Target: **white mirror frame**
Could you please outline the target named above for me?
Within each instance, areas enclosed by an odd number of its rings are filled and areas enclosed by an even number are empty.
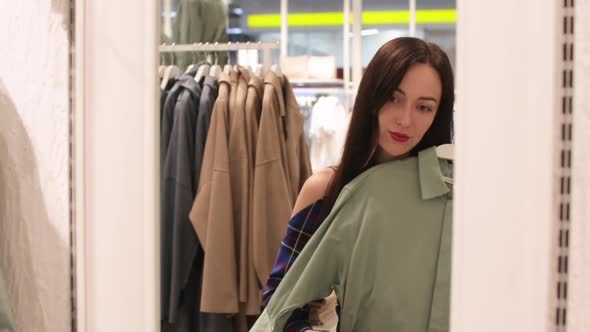
[[[453,332],[531,331],[584,332],[590,325],[590,228],[587,223],[590,216],[590,152],[587,145],[590,140],[590,98],[588,93],[590,74],[590,4],[586,1],[569,1],[558,0],[512,1],[458,0],[457,57],[457,78],[459,95],[455,119],[457,136],[453,255],[451,328]],[[574,115],[562,116],[562,100],[563,96],[574,96]],[[562,148],[573,153],[572,167],[564,170],[560,161]],[[564,88],[562,84],[563,70],[574,70],[574,88]],[[575,43],[574,61],[563,61],[563,45]],[[560,221],[559,208],[564,201],[572,208],[569,222]],[[573,124],[573,140],[562,140],[562,124]],[[571,177],[571,193],[560,193],[561,176]],[[558,259],[568,256],[569,268],[558,274]],[[575,20],[574,36],[564,34],[564,18],[572,26]],[[565,244],[565,229],[569,229],[569,249],[558,242],[560,235]],[[567,299],[564,299],[563,283],[567,283]],[[558,299],[557,284],[561,283],[561,298]]]
[[[590,149],[587,145],[590,141],[590,81],[590,1],[575,1],[575,36],[574,63],[576,74],[574,78],[574,112],[572,120],[574,124],[573,141],[573,161],[572,180],[575,186],[572,190],[572,202],[573,206],[571,223],[572,233],[570,252],[571,267],[569,284],[570,288],[568,330],[573,332],[582,331],[587,331],[590,326],[590,286],[588,282],[590,277]]]
[[[452,332],[552,331],[555,267],[555,220],[554,136],[546,133],[557,134],[554,114],[558,103],[558,40],[556,34],[560,20],[555,0],[518,1],[458,0],[458,59],[457,78],[459,90],[456,118],[457,131],[452,310]],[[158,165],[159,127],[157,78],[159,26],[159,0],[76,0],[74,148],[76,326],[78,331],[159,331],[159,169]],[[590,233],[582,218],[589,216],[590,178],[581,171],[590,165],[590,154],[574,144],[577,201],[572,222],[582,230],[572,239],[578,248],[589,248]],[[570,307],[577,315],[570,319],[575,332],[590,325],[588,288],[581,280],[590,280],[589,255],[578,254],[572,258],[572,286],[583,298],[573,297]],[[579,143],[588,141],[590,129],[588,98],[582,99],[582,91],[577,89],[575,136]],[[576,50],[588,55],[588,40],[578,36],[581,47]],[[577,63],[589,77],[587,62],[577,55]],[[577,30],[590,34],[587,22]],[[575,1],[581,9],[588,4],[581,1]]]
[[[452,288],[452,332],[482,331],[550,331],[553,308],[553,235],[555,231],[554,212],[554,168],[555,114],[557,107],[557,36],[558,14],[555,0],[522,1],[498,0],[493,2],[458,0],[457,53],[457,80],[458,98],[456,114],[456,158]]]
[[[74,153],[75,243],[76,325],[78,331],[159,331],[159,168],[158,164],[159,124],[157,79],[159,28],[159,1],[131,0],[76,0],[75,5],[75,62]]]

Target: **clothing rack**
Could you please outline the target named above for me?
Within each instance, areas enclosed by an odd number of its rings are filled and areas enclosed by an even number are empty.
[[[280,49],[279,43],[269,43],[257,42],[253,43],[249,42],[237,42],[219,43],[214,43],[177,44],[168,45],[163,43],[159,49],[160,53],[194,52],[223,52],[245,50],[263,50],[263,66],[267,69],[271,67],[272,61],[272,50],[276,50]]]

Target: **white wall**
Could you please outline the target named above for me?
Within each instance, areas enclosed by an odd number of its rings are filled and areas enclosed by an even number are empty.
[[[458,0],[457,53],[457,77],[459,96],[456,115],[456,168],[451,327],[453,332],[535,331],[542,332],[551,330],[554,313],[555,284],[553,277],[555,262],[553,250],[556,222],[553,196],[554,190],[555,137],[554,116],[557,111],[556,55],[557,51],[557,10],[559,1],[549,0],[516,1],[512,0]]]
[[[0,60],[0,265],[6,281],[17,331],[68,331],[70,324],[69,215],[68,116],[68,0],[39,0],[35,1],[0,1],[0,42],[2,53]]]

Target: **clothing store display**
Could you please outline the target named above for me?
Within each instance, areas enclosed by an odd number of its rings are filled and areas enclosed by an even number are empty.
[[[161,258],[164,270],[171,272],[162,275],[162,295],[163,304],[167,304],[165,317],[169,322],[174,323],[182,289],[187,282],[198,244],[196,237],[189,224],[188,216],[196,190],[194,176],[194,153],[197,107],[200,97],[202,87],[187,74],[186,77],[180,80],[175,88],[179,91],[174,107],[170,107],[165,114],[166,119],[172,119],[172,124],[164,154],[165,156],[162,170],[161,221]],[[167,294],[170,299],[163,299]]]
[[[227,29],[228,19],[227,6],[225,2],[221,0],[180,0],[173,28],[173,39],[176,44],[192,44],[201,42],[203,43],[207,42],[211,43],[215,42],[224,43],[228,41]],[[181,68],[186,68],[192,61],[193,55],[189,53],[178,54],[177,61],[177,65]],[[227,53],[223,52],[217,53],[218,63],[227,63]]]
[[[237,250],[235,236],[235,226],[233,216],[229,162],[228,141],[229,119],[230,105],[233,104],[231,93],[232,86],[237,84],[239,74],[232,70],[229,76],[222,72],[219,81],[219,93],[212,115],[207,137],[200,177],[199,189],[190,214],[190,218],[205,253],[203,272],[201,306],[201,311],[216,313],[239,313],[237,276]]]
[[[452,193],[442,177],[452,177],[449,161],[439,160],[433,147],[420,152],[418,156],[385,163],[371,168],[346,185],[340,194],[331,212],[307,244],[274,293],[270,302],[251,331],[282,331],[292,311],[318,299],[324,298],[335,291],[341,306],[340,331],[400,331],[445,332],[449,329],[449,313]]]
[[[303,182],[311,175],[311,167],[309,161],[307,147],[303,133],[303,116],[299,111],[298,105],[287,79],[283,78],[283,82],[272,72],[267,72],[264,82],[263,103],[257,142],[253,195],[253,222],[254,263],[260,284],[264,285],[270,273],[296,199]]]
[[[164,105],[162,120],[162,155],[165,156],[162,163],[161,214],[161,266],[162,330],[168,332],[221,331],[234,331],[232,318],[218,314],[202,313],[200,307],[202,270],[204,254],[188,217],[198,186],[197,166],[200,167],[199,144],[205,144],[198,139],[204,135],[199,131],[208,129],[208,113],[210,114],[211,101],[217,97],[217,84],[206,77],[200,83],[194,80],[196,69],[182,76],[171,89]]]
[[[171,78],[168,82],[168,83],[165,89],[161,89],[160,92],[160,124],[162,125],[163,121],[163,117],[165,104],[167,98],[170,91],[174,86],[176,82],[176,78]]]
[[[229,134],[230,178],[232,186],[232,192],[233,214],[235,225],[235,230],[237,231],[236,242],[239,253],[238,257],[239,267],[238,275],[239,291],[239,302],[245,306],[241,311],[249,315],[256,315],[260,314],[260,309],[259,300],[253,298],[258,294],[253,294],[252,300],[248,296],[248,268],[249,264],[248,245],[249,224],[251,220],[249,212],[250,210],[250,163],[246,135],[247,130],[246,125],[246,102],[248,90],[248,84],[252,75],[249,70],[244,67],[238,66],[239,73],[239,77],[234,104],[230,106],[230,129]]]
[[[256,308],[257,314],[260,314],[262,302],[261,284],[258,279],[254,263],[254,234],[253,203],[254,182],[256,155],[256,147],[258,135],[259,123],[262,109],[263,81],[259,77],[252,75],[248,84],[248,91],[246,101],[245,119],[246,129],[246,145],[248,156],[248,215],[247,268],[246,282],[247,294],[247,299],[246,312],[253,312],[252,308]]]
[[[0,273],[0,332],[15,332],[14,326],[12,320],[12,316],[8,299],[8,295],[6,290],[3,275],[1,270]]]
[[[277,250],[299,190],[311,172],[308,147],[303,134],[303,119],[288,79],[269,70],[263,79],[245,67],[237,65],[212,75],[206,74],[195,81],[196,74],[202,67],[202,63],[192,66],[190,71],[181,75],[162,89],[161,118],[161,201],[162,330],[168,332],[194,331],[231,332],[247,331],[256,321],[262,306],[262,288],[272,268],[273,259],[267,261],[262,271],[255,265],[259,225],[273,224],[270,235]],[[257,190],[256,179],[259,153],[268,142],[276,143],[277,169],[282,185],[283,194],[275,197],[270,193],[258,196],[266,200],[265,204],[281,206],[286,213],[282,220],[265,220],[254,212]],[[276,114],[269,118],[275,127],[265,124],[263,114]],[[259,173],[259,177],[266,178],[266,173]]]
[[[310,147],[310,157],[313,171],[315,172],[328,167],[332,167],[339,164],[345,141],[350,119],[350,115],[337,97],[329,96],[331,97],[321,97],[315,104],[313,108],[311,117],[310,138],[311,142]]]
[[[218,82],[212,76],[207,76],[204,80],[197,118],[197,122],[195,162],[195,174],[197,179],[200,179],[201,170],[205,149],[205,145],[214,105],[218,95]],[[198,189],[198,182],[196,187]]]
[[[178,97],[183,90],[182,86],[176,83],[170,90],[167,95],[166,100],[164,103],[164,107],[161,111],[162,116],[161,127],[160,154],[160,171],[164,171],[164,164],[168,147],[174,119],[174,110]],[[194,75],[197,71],[192,71],[192,72],[182,76],[177,80],[194,80]]]

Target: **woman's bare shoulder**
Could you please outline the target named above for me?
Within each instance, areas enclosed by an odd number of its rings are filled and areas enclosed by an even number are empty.
[[[306,180],[299,194],[293,210],[293,216],[311,204],[325,197],[328,186],[336,170],[332,168],[326,168],[316,172]]]

